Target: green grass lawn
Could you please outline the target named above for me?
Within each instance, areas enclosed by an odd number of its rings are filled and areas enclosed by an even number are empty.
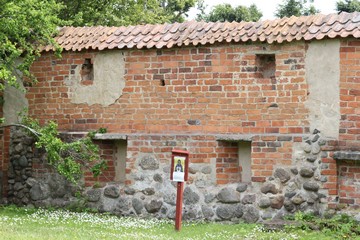
[[[335,239],[334,234],[311,231],[305,231],[296,229],[277,231],[267,231],[259,224],[232,224],[210,223],[190,222],[184,223],[180,232],[175,232],[173,221],[166,220],[148,219],[129,218],[113,216],[105,214],[78,213],[61,210],[30,209],[10,207],[0,207],[0,239],[13,240],[26,239],[26,240],[35,239],[112,239],[154,239],[158,240],[181,239],[224,239],[228,240],[237,239],[314,239],[320,240],[327,239]],[[337,236],[338,240],[343,237]]]

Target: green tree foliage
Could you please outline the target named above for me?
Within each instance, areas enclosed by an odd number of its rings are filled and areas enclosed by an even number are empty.
[[[357,0],[345,0],[345,2],[341,0],[337,2],[336,3],[336,9],[339,13],[342,12],[350,12],[348,13],[355,12],[360,12],[360,2]]]
[[[214,22],[218,21],[223,22],[227,21],[231,22],[234,21],[238,22],[245,21],[258,21],[262,16],[262,14],[260,10],[254,4],[249,7],[241,6],[233,7],[229,4],[221,4],[214,6],[210,13],[208,14],[200,14],[198,15],[197,20],[204,20],[208,22]]]
[[[96,132],[91,132],[85,137],[69,142],[64,141],[59,137],[58,126],[55,122],[51,121],[47,124],[43,126],[40,126],[39,122],[29,117],[23,117],[23,124],[15,124],[18,126],[24,127],[32,133],[36,138],[35,144],[37,148],[41,148],[45,150],[47,155],[48,163],[56,169],[58,173],[64,176],[68,180],[75,183],[82,177],[84,169],[92,172],[95,178],[103,171],[102,170],[107,168],[106,162],[100,158],[98,146],[93,143],[92,139]],[[98,132],[103,133],[107,131],[101,128]]]
[[[0,0],[0,88],[0,92],[3,91],[6,85],[17,86],[16,73],[30,78],[29,67],[40,53],[39,49],[39,45],[54,44],[53,37],[57,26],[61,23],[57,16],[61,6],[53,0],[23,0],[19,1],[9,0]]]
[[[286,17],[297,16],[306,15],[304,16],[315,14],[319,12],[320,11],[316,9],[313,4],[312,4],[314,0],[283,0],[283,3],[278,5],[275,14],[275,16],[281,18]]]
[[[171,22],[183,22],[187,12],[196,4],[197,0],[105,0],[100,2],[96,0],[55,0],[64,6],[59,16],[62,19],[68,21],[68,24],[75,26],[82,26],[101,25],[108,26],[133,25],[150,23],[151,24]]]

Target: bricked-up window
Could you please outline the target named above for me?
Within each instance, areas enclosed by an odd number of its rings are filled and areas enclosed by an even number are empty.
[[[217,184],[223,184],[239,182],[251,182],[251,141],[225,141],[223,140],[218,142],[219,144],[217,149],[216,168],[216,176]]]
[[[125,140],[119,140],[115,142],[116,146],[115,159],[114,166],[115,164],[115,181],[117,182],[121,182],[121,183],[125,182],[126,178],[126,165],[127,145],[127,141]]]
[[[216,150],[217,155],[216,162],[216,180],[217,184],[223,184],[241,182],[241,169],[239,165],[238,150],[238,145],[236,141],[226,141],[220,140],[222,141],[218,141],[218,147]]]
[[[275,58],[275,54],[257,54],[256,57],[256,65],[259,78],[275,78],[276,64]]]
[[[93,84],[94,76],[94,71],[93,64],[91,60],[92,59],[85,59],[81,69],[81,84],[84,85],[91,85]]]

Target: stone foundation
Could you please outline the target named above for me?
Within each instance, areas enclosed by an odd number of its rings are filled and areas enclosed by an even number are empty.
[[[216,168],[210,163],[190,163],[189,180],[185,185],[183,205],[184,209],[183,216],[184,220],[204,219],[214,221],[242,221],[251,223],[269,219],[277,219],[297,211],[310,212],[322,215],[327,208],[329,197],[328,190],[322,186],[328,182],[328,177],[321,174],[323,170],[329,168],[329,164],[322,161],[322,157],[329,154],[321,150],[326,144],[319,131],[315,131],[311,136],[303,138],[303,142],[293,142],[292,147],[292,157],[290,165],[274,166],[271,176],[266,177],[265,181],[242,183],[238,181],[225,184],[216,184]],[[134,215],[144,217],[175,218],[176,192],[176,183],[169,180],[170,161],[162,161],[157,153],[137,154],[131,152],[131,148],[127,149],[126,167],[133,166],[131,171],[126,170],[126,179],[123,183],[115,182],[96,182],[81,189],[76,188],[46,166],[46,159],[44,153],[34,148],[34,141],[21,130],[12,130],[11,154],[8,181],[9,185],[8,198],[9,202],[19,205],[50,206],[64,207],[77,202],[76,192],[81,191],[85,201],[84,206],[96,209],[102,212],[109,212],[123,216]],[[267,145],[280,145],[275,142]],[[170,159],[166,154],[165,159]]]

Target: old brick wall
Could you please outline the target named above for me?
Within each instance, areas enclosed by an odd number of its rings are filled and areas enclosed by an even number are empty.
[[[341,51],[341,73],[340,92],[341,116],[339,144],[338,149],[343,150],[360,151],[360,41],[356,40],[350,39],[342,42]]]
[[[85,130],[107,127],[110,132],[137,132],[152,133],[175,132],[230,133],[307,133],[306,110],[303,103],[306,97],[306,86],[304,66],[305,43],[290,44],[269,46],[259,45],[227,45],[207,47],[155,50],[124,50],[126,71],[125,75],[126,83],[122,96],[113,104],[107,107],[98,105],[72,104],[69,96],[70,88],[63,83],[71,74],[71,65],[83,64],[85,58],[93,58],[97,52],[63,53],[62,59],[57,59],[49,53],[45,53],[34,65],[32,70],[40,82],[29,90],[28,96],[30,109],[29,113],[43,120],[54,119],[58,121],[62,130]],[[276,79],[262,78],[257,70],[255,53],[269,53],[276,54]]]
[[[339,140],[334,149],[338,151],[360,152],[360,40],[349,39],[342,42],[341,49],[341,71],[340,94],[341,114],[340,131]],[[344,159],[337,162],[339,199],[339,203],[347,204],[351,206],[359,207],[360,205],[359,185],[360,179],[360,169],[359,162]],[[333,169],[335,169],[335,163],[333,163]]]
[[[123,51],[125,55],[125,85],[122,96],[110,106],[104,107],[99,105],[75,104],[71,103],[71,88],[64,83],[69,77],[75,65],[82,65],[85,59],[93,59],[97,51],[79,52],[64,52],[61,60],[57,59],[49,53],[45,53],[33,66],[32,70],[40,82],[29,89],[27,96],[29,100],[29,115],[38,117],[42,121],[52,119],[57,121],[61,130],[68,131],[90,130],[105,126],[109,132],[126,133],[162,133],[169,134],[173,133],[212,134],[248,134],[271,135],[267,141],[277,140],[278,134],[308,134],[307,110],[304,105],[307,92],[307,85],[305,79],[304,61],[306,45],[301,42],[282,45],[233,45],[229,44],[207,47],[193,47],[165,50],[131,50]],[[270,164],[264,170],[264,161],[281,165],[291,165],[291,143],[283,146],[281,142],[276,145],[268,143],[266,150],[254,151],[255,166],[259,163],[259,167],[254,166],[253,173],[261,181],[266,177],[271,175],[272,168]],[[192,153],[201,157],[193,157],[192,162],[209,162],[211,158],[217,158],[218,164],[223,164],[232,157],[216,157],[216,139],[211,143],[195,149]],[[274,56],[275,65],[274,74],[277,77],[263,76],[263,64],[259,62],[263,56]],[[239,169],[229,163],[227,171],[234,171],[236,176],[229,174],[220,175],[226,170],[217,169],[218,182],[226,183],[229,179],[223,179],[224,175],[237,181],[239,177]],[[283,152],[274,152],[279,146]]]
[[[131,185],[141,178],[138,162],[142,157],[152,155],[163,164],[168,164],[172,148],[186,149],[190,152],[191,165],[195,168],[207,167],[204,172],[213,172],[214,177],[206,180],[216,184],[227,184],[242,181],[242,170],[236,141],[219,140],[216,135],[251,135],[251,168],[252,182],[262,183],[273,176],[275,169],[280,166],[288,170],[294,165],[294,151],[310,132],[308,118],[309,112],[305,105],[309,90],[305,75],[305,62],[307,43],[297,42],[275,45],[251,44],[227,44],[208,46],[153,50],[123,50],[125,71],[125,86],[120,97],[107,107],[97,104],[73,104],[71,98],[73,89],[66,84],[76,67],[83,64],[85,59],[94,59],[98,51],[64,52],[59,60],[50,53],[46,53],[33,65],[32,71],[40,82],[28,89],[29,114],[44,122],[51,119],[58,121],[60,130],[67,131],[86,131],[106,127],[110,133],[123,133],[127,135],[126,184]],[[359,150],[359,85],[357,69],[359,65],[358,50],[359,41],[349,39],[341,42],[340,62],[341,66],[340,93],[341,120],[339,141],[335,139],[321,146],[321,176],[322,186],[331,197],[330,202],[335,202],[341,188],[337,162],[332,157],[334,150]],[[103,155],[108,161],[109,169],[97,179],[93,179],[88,173],[85,180],[88,186],[101,182],[112,182],[116,176],[114,158],[116,151],[113,140],[99,141]]]
[[[10,135],[10,130],[7,126],[6,128],[0,128],[0,198],[1,200],[2,196],[6,197],[7,195],[7,176],[9,160],[9,155]],[[3,117],[3,110],[2,103],[0,103],[0,118]]]

